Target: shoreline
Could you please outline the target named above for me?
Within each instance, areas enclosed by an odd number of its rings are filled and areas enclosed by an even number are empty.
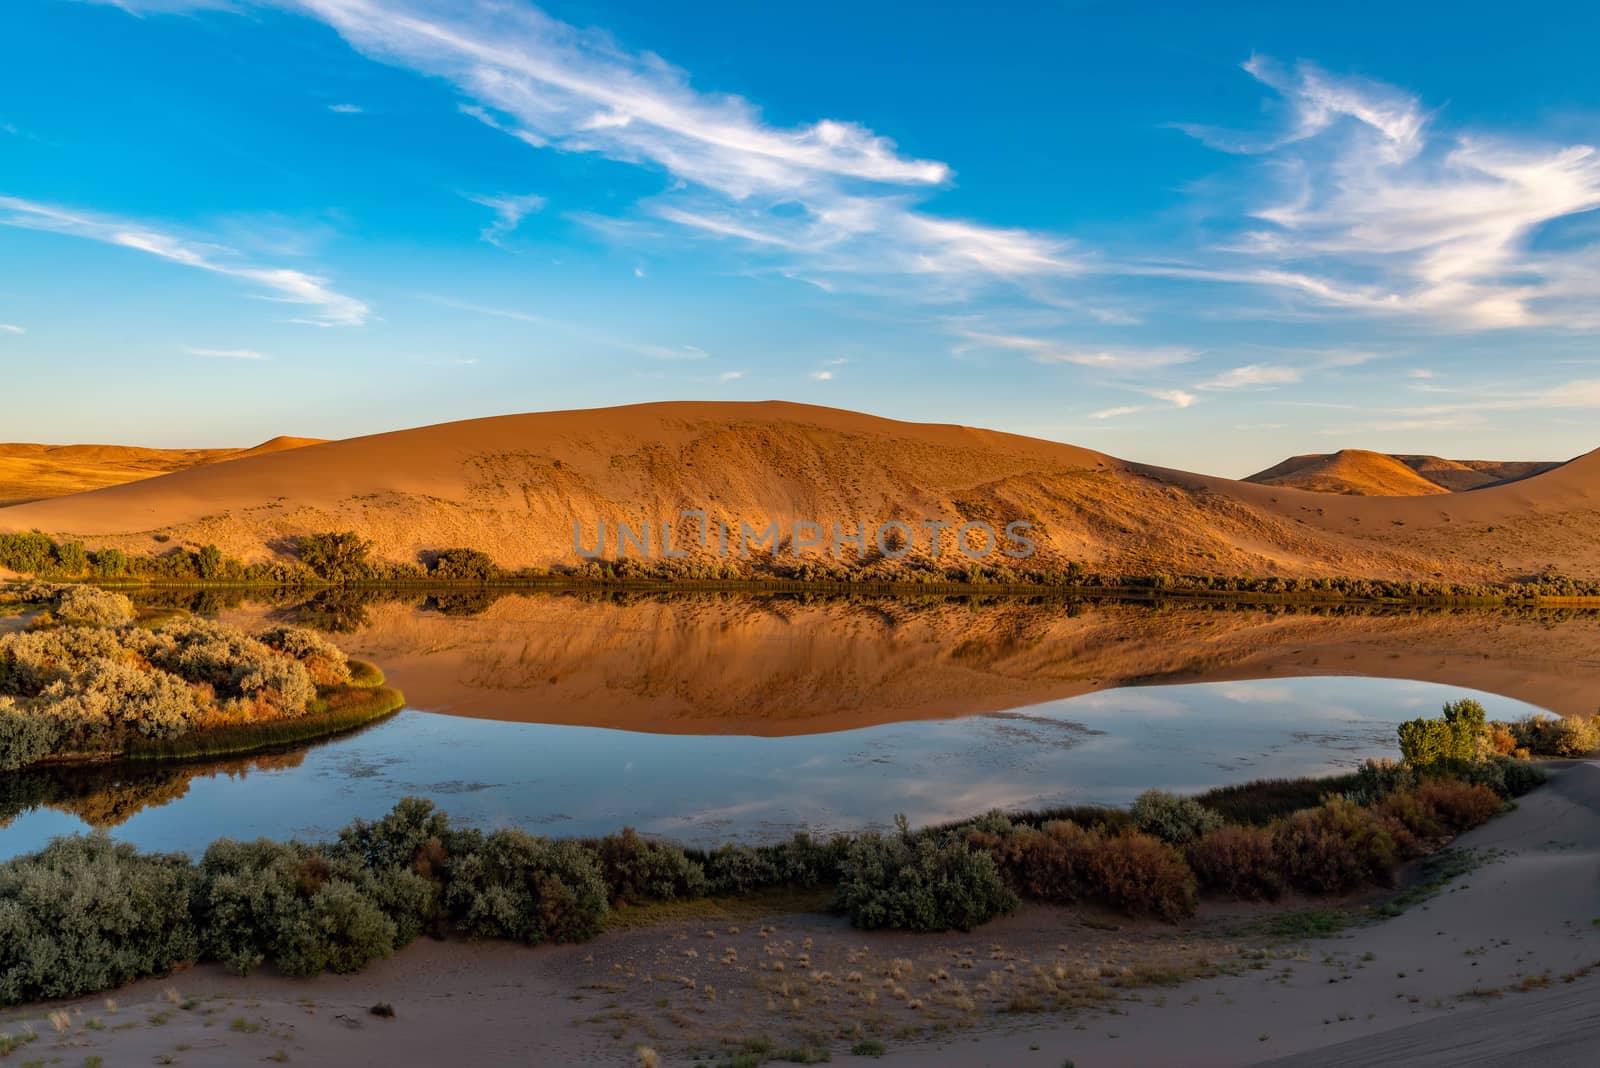
[[[1504,1063],[1505,1017],[1550,1019],[1540,1041],[1564,1054],[1545,1064],[1584,1063],[1572,1036],[1594,1026],[1570,1005],[1591,1000],[1600,947],[1588,885],[1600,857],[1600,766],[1583,760],[1562,767],[1512,811],[1458,837],[1451,847],[1481,858],[1398,915],[1335,930],[1317,916],[1404,895],[1405,888],[1316,903],[1318,909],[1220,904],[1179,927],[1131,919],[1089,906],[1029,906],[966,935],[860,931],[835,918],[756,902],[740,913],[667,916],[653,925],[610,930],[587,944],[528,947],[498,942],[420,941],[354,975],[288,979],[266,970],[242,979],[208,964],[102,995],[28,1004],[0,1012],[0,1029],[16,1034],[25,1022],[39,1035],[23,1059],[63,1049],[137,1061],[169,1055],[185,1065],[221,1065],[286,1055],[292,1063],[326,1065],[450,1057],[476,1064],[577,1063],[638,1066],[640,1044],[655,1050],[663,1066],[727,1063],[743,1049],[765,1049],[753,1065],[791,1049],[829,1049],[832,1061],[866,1064],[877,1056],[851,1055],[853,1026],[875,1020],[884,1061],[942,1066],[1091,1064],[1232,1065],[1317,1056],[1316,1063]],[[954,987],[1000,981],[1018,993],[972,1012]],[[1028,1002],[1026,991],[1063,968],[1059,1000]],[[1250,936],[1251,925],[1274,916],[1304,920],[1265,937]],[[1417,1050],[1413,1036],[1437,1035],[1451,1033],[1436,1049]],[[66,1011],[67,1028],[56,1034],[47,1021],[50,1011]],[[890,998],[887,976],[914,1000]],[[394,1007],[392,1019],[370,1013],[380,1003]]]

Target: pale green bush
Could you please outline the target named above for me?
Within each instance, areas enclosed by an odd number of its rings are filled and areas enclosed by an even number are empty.
[[[351,677],[347,658],[344,652],[320,634],[307,628],[281,625],[260,632],[255,636],[268,647],[304,664],[317,685],[330,686],[349,682]]]
[[[594,855],[576,842],[555,842],[507,828],[484,836],[472,831],[459,833],[450,844],[449,879],[445,903],[459,930],[473,937],[514,939],[530,944],[583,941],[598,934],[608,913],[608,889]]]
[[[1164,791],[1152,789],[1144,792],[1134,802],[1131,813],[1135,826],[1140,830],[1174,846],[1183,847],[1224,824],[1220,814],[1189,797],[1180,797]]]
[[[25,696],[35,696],[52,682],[64,678],[96,661],[125,659],[125,652],[121,632],[111,629],[68,627],[19,632],[0,636],[0,692]]]
[[[107,989],[144,976],[161,975],[197,957],[198,945],[189,909],[195,872],[182,854],[139,854],[133,847],[97,834],[56,840],[40,852],[0,864],[0,1004],[79,995]]]
[[[195,910],[203,953],[242,975],[267,961],[287,974],[306,976],[324,971],[353,972],[371,959],[387,956],[420,930],[419,913],[430,910],[434,890],[416,874],[400,871],[374,872],[343,858],[326,855],[300,843],[279,843],[264,839],[245,843],[223,839],[213,843],[200,862]],[[402,923],[391,916],[385,905],[398,905]],[[402,938],[401,923],[410,934]]]
[[[969,930],[1016,907],[1017,899],[988,852],[972,852],[963,841],[954,838],[942,844],[927,836],[912,838],[903,834],[891,836],[865,835],[855,841],[844,858],[835,901],[857,927],[871,929],[886,928],[917,931]]]
[[[1369,759],[1357,769],[1354,787],[1344,793],[1346,797],[1359,804],[1367,805],[1379,802],[1393,793],[1414,788],[1417,782],[1417,774],[1410,765],[1385,758]]]
[[[91,745],[104,744],[115,730],[128,729],[153,738],[175,738],[192,728],[203,707],[196,691],[182,680],[162,671],[143,671],[122,662],[98,659],[65,679],[54,681],[30,704],[32,713],[55,718],[63,740]]]
[[[26,705],[10,697],[0,696],[0,772],[11,771],[44,758],[54,752],[59,736],[58,722],[52,718],[34,714]]]
[[[65,587],[56,598],[53,609],[55,617],[64,622],[97,626],[110,626],[132,621],[135,615],[132,600],[125,595],[93,586],[76,585]]]

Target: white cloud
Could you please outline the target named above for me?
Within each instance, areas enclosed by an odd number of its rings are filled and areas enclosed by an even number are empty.
[[[1177,408],[1187,408],[1193,405],[1197,398],[1194,394],[1180,389],[1154,390],[1147,391],[1150,396],[1156,399],[1162,400]]]
[[[26,329],[16,324],[4,323],[0,323],[0,333],[16,335],[21,335],[26,333]]]
[[[834,372],[826,370],[812,371],[809,377],[818,381],[828,381],[834,379]]]
[[[1435,377],[1435,372],[1430,369],[1420,368],[1410,370],[1409,375],[1410,378],[1421,380],[1428,380]]]
[[[745,377],[745,372],[739,370],[723,371],[718,377],[718,381],[724,383],[734,381]]]
[[[1295,383],[1301,380],[1302,372],[1294,367],[1271,365],[1252,364],[1233,368],[1197,385],[1198,389],[1215,391],[1239,389],[1257,389]]]
[[[1077,345],[1057,340],[1017,334],[1004,334],[965,329],[956,331],[966,341],[957,349],[958,353],[978,348],[997,348],[1023,352],[1035,362],[1046,364],[1070,364],[1109,371],[1133,372],[1157,369],[1190,362],[1199,355],[1193,350],[1172,346],[1141,347],[1123,346]]]
[[[914,193],[947,184],[952,172],[945,163],[903,155],[892,141],[854,122],[824,119],[799,127],[776,127],[743,98],[696,90],[685,73],[650,53],[629,53],[604,34],[567,25],[523,4],[424,0],[279,0],[324,20],[365,55],[451,82],[467,99],[460,110],[489,126],[535,146],[596,155],[661,171],[675,180],[650,207],[658,218],[798,261],[807,275],[872,273],[932,277],[954,286],[1062,274],[1076,270],[1061,241],[1028,232],[936,217],[915,208]]]
[[[351,115],[364,113],[364,109],[361,106],[349,103],[338,103],[328,105],[328,110],[333,113]]]
[[[1334,77],[1307,63],[1288,71],[1256,56],[1244,68],[1279,94],[1286,119],[1272,135],[1256,138],[1185,126],[1213,147],[1262,155],[1270,192],[1258,195],[1252,224],[1212,262],[1198,265],[1135,265],[1135,272],[1285,288],[1324,305],[1371,312],[1422,315],[1451,329],[1489,329],[1546,324],[1576,328],[1600,326],[1600,247],[1592,240],[1557,249],[1535,249],[1532,239],[1550,224],[1600,208],[1600,154],[1593,145],[1521,143],[1477,132],[1442,132],[1416,97],[1382,83]]]
[[[143,252],[171,262],[248,282],[265,291],[258,298],[311,308],[306,317],[289,320],[319,326],[362,325],[370,313],[365,303],[330,289],[328,279],[297,270],[259,265],[242,259],[236,252],[223,246],[193,241],[147,227],[142,223],[0,195],[0,225],[71,235]]]
[[[185,349],[189,355],[206,358],[259,361],[270,359],[267,355],[254,350],[246,349],[191,348]]]
[[[1146,409],[1142,406],[1122,406],[1102,410],[1091,413],[1089,417],[1098,420],[1107,420],[1141,412]]]
[[[535,194],[515,195],[485,196],[470,195],[467,199],[494,211],[496,217],[493,223],[480,232],[481,239],[498,247],[502,245],[503,239],[513,233],[527,215],[541,210],[547,202],[545,197]]]

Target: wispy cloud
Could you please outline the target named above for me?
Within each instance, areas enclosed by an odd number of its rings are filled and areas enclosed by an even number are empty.
[[[687,75],[653,54],[628,52],[605,34],[574,28],[524,4],[411,0],[295,0],[290,6],[322,18],[363,54],[451,82],[467,99],[462,112],[529,144],[565,152],[590,153],[663,172],[676,181],[646,208],[658,218],[712,237],[741,242],[754,252],[782,257],[810,277],[868,273],[929,277],[954,286],[1068,273],[1078,268],[1061,239],[931,215],[917,208],[917,194],[947,184],[953,172],[945,163],[904,155],[892,141],[855,122],[825,119],[799,127],[774,126],[743,98],[696,90]]]
[[[173,263],[249,282],[262,291],[257,298],[310,308],[304,317],[291,320],[320,326],[362,325],[370,313],[365,303],[332,290],[326,278],[292,269],[259,265],[246,260],[224,246],[190,240],[132,221],[8,196],[0,195],[0,225],[70,235],[143,252]]]
[[[364,113],[364,109],[358,105],[350,103],[337,103],[328,105],[328,110],[336,114],[353,115]]]
[[[189,347],[185,350],[189,355],[204,358],[258,361],[270,359],[267,355],[257,351],[248,349],[230,349]]]
[[[1137,372],[1169,367],[1193,361],[1199,355],[1195,350],[1174,346],[1137,347],[1133,346],[1079,345],[1059,340],[1025,335],[993,333],[961,328],[957,333],[965,341],[957,347],[957,353],[982,348],[1020,351],[1036,362],[1046,364],[1070,364],[1109,371]]]
[[[15,335],[21,335],[26,333],[26,329],[19,325],[7,323],[0,323],[0,333]]]
[[[1091,413],[1089,417],[1096,420],[1107,420],[1138,413],[1146,410],[1145,406],[1119,406],[1105,409]]]
[[[495,221],[480,232],[480,239],[497,246],[502,246],[503,239],[514,232],[526,216],[543,208],[547,198],[536,194],[488,196],[469,195],[468,199],[495,212]]]
[[[420,298],[433,303],[478,315],[543,326],[589,343],[625,351],[654,360],[671,361],[696,361],[711,358],[711,353],[701,347],[690,344],[669,345],[648,343],[615,336],[580,324],[542,316],[521,310],[483,305],[432,294],[422,294]]]
[[[718,382],[725,383],[735,381],[745,377],[745,372],[740,370],[732,370],[723,372],[718,375]]]
[[[1450,329],[1485,329],[1537,325],[1591,328],[1600,324],[1600,247],[1592,240],[1557,249],[1535,247],[1534,237],[1552,223],[1600,208],[1600,154],[1593,145],[1524,143],[1470,130],[1445,132],[1417,97],[1382,83],[1331,75],[1308,63],[1285,70],[1264,57],[1253,57],[1243,69],[1280,95],[1280,129],[1259,137],[1201,127],[1183,127],[1215,148],[1262,156],[1265,189],[1235,240],[1198,265],[1144,265],[1148,273],[1276,287],[1323,305],[1367,312],[1423,315]]]
[[[1299,382],[1303,376],[1301,370],[1291,366],[1252,364],[1233,368],[1198,384],[1195,388],[1212,391],[1268,388]]]
[[[835,377],[834,372],[830,370],[818,370],[810,373],[809,377],[818,381],[830,381]]]

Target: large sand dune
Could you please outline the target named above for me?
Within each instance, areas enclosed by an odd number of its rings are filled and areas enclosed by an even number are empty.
[[[597,520],[660,521],[700,507],[733,523],[808,520],[873,526],[888,519],[1032,521],[1041,561],[1083,560],[1095,568],[1132,573],[1167,570],[1193,574],[1324,575],[1489,580],[1555,571],[1583,575],[1600,574],[1600,451],[1540,475],[1466,494],[1376,498],[1311,492],[1151,467],[1073,446],[962,426],[917,424],[798,404],[685,402],[499,417],[451,423],[233,459],[70,497],[0,508],[0,530],[37,529],[137,551],[159,550],[158,533],[173,544],[210,542],[249,561],[286,556],[293,535],[352,528],[373,539],[380,556],[411,561],[427,550],[466,545],[486,550],[505,566],[577,563],[571,540],[574,520],[591,533]]]

